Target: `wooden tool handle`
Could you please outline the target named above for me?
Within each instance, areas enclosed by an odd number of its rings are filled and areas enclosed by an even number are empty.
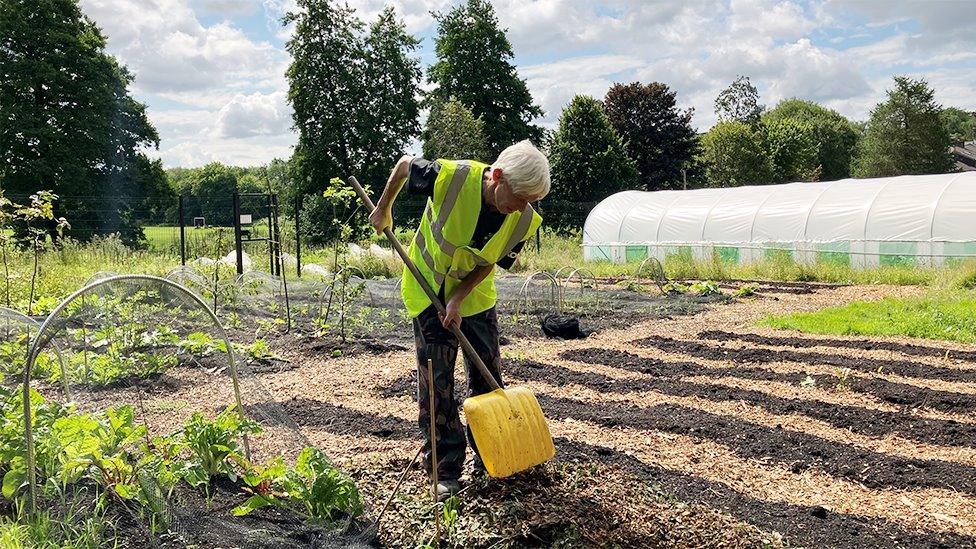
[[[427,281],[407,254],[389,226],[383,230],[385,235],[404,263],[423,289],[439,313],[446,314],[445,307]],[[449,329],[458,340],[466,356],[473,361],[493,391],[499,389],[499,385],[469,341],[464,335],[457,323],[452,323]],[[375,210],[375,206],[370,198],[354,176],[350,176],[348,182],[357,193],[368,209],[370,214]]]

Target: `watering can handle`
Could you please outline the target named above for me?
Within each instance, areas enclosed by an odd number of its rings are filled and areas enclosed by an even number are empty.
[[[385,235],[406,266],[421,286],[439,313],[443,314],[447,313],[445,307],[427,281],[417,268],[393,233],[391,228],[387,227],[383,230]],[[493,391],[499,389],[499,385],[469,341],[461,331],[458,323],[450,325],[450,330],[458,340],[466,356],[473,361]],[[348,182],[355,191],[371,213],[375,210],[375,206],[370,198],[354,176],[350,176]]]

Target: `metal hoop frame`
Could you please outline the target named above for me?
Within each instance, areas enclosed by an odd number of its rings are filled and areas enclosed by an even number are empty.
[[[40,326],[37,335],[31,344],[24,370],[24,377],[22,386],[25,446],[25,456],[28,472],[28,507],[31,512],[36,509],[37,490],[36,467],[31,423],[30,386],[34,362],[40,354],[42,337],[58,314],[77,299],[82,297],[93,289],[108,284],[121,281],[131,281],[152,282],[167,286],[184,294],[206,311],[226,346],[236,404],[240,415],[244,417],[245,413],[241,398],[239,378],[234,357],[233,346],[224,328],[215,314],[201,298],[185,287],[165,278],[147,275],[120,275],[99,280],[83,287],[71,294],[51,312]],[[247,459],[251,460],[249,443],[246,436],[243,440]]]

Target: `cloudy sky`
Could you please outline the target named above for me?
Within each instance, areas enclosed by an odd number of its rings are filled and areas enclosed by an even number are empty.
[[[714,123],[713,99],[739,74],[751,76],[767,106],[793,96],[821,102],[854,119],[864,119],[897,73],[926,78],[935,89],[940,103],[976,111],[976,1],[882,0],[812,2],[767,0],[664,1],[638,0],[492,0],[515,50],[517,68],[546,114],[538,123],[553,126],[562,107],[579,92],[601,98],[612,82],[661,81],[676,89],[681,106],[695,108],[694,125],[704,130]],[[163,140],[158,154],[167,166],[198,166],[214,160],[237,165],[260,165],[275,157],[286,158],[297,138],[291,127],[284,72],[290,60],[284,47],[290,31],[280,25],[281,15],[293,7],[295,0],[81,0],[83,10],[101,26],[109,38],[109,49],[137,75],[132,93],[146,104]],[[349,0],[363,18],[370,19],[386,4],[394,5],[412,33],[423,39],[419,56],[425,66],[433,61],[434,23],[428,12],[448,9],[460,0]]]

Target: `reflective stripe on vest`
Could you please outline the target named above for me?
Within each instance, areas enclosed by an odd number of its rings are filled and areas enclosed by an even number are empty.
[[[415,237],[417,245],[426,265],[433,274],[436,282],[439,285],[443,284],[445,276],[436,269],[435,263],[426,245],[426,240],[423,234],[423,232],[418,230]]]
[[[443,235],[443,228],[450,214],[453,210],[465,181],[470,171],[470,165],[466,162],[459,162],[456,168],[448,189],[440,208],[438,212],[438,219],[434,220],[430,203],[425,212],[433,235],[438,245],[445,254],[449,255],[453,255],[456,250],[456,246],[447,240]]]
[[[440,160],[441,164],[433,195],[428,201],[410,249],[410,254],[424,278],[430,281],[435,291],[450,297],[464,278],[479,266],[489,267],[511,252],[536,227],[542,223],[541,217],[528,205],[522,212],[507,215],[501,226],[479,249],[473,248],[471,242],[481,208],[485,207],[483,196],[483,173],[489,166],[480,162]],[[496,300],[493,271],[489,271],[485,279],[475,286],[461,305],[461,316],[469,316],[495,306]],[[430,306],[430,300],[406,267],[401,292],[407,310],[413,318]]]

